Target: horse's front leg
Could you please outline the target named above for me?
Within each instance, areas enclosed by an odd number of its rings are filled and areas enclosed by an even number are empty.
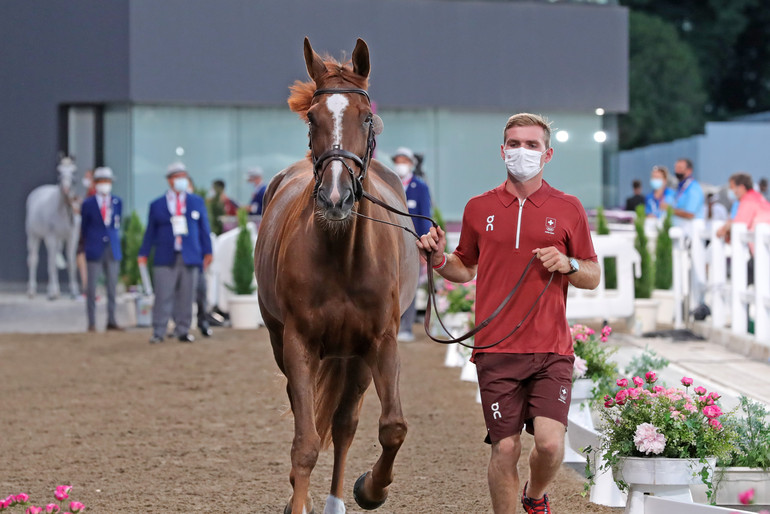
[[[334,414],[332,426],[332,438],[334,449],[334,462],[330,493],[325,505],[324,514],[342,514],[346,513],[343,497],[344,475],[347,454],[356,432],[358,424],[363,395],[371,383],[372,375],[369,366],[361,358],[351,358],[344,362],[345,370],[344,377],[346,385],[341,397],[339,405]]]
[[[41,239],[36,236],[28,235],[27,238],[27,249],[28,251],[27,262],[29,274],[28,287],[28,295],[30,298],[35,296],[37,289],[37,271],[39,250]]]
[[[368,510],[374,509],[384,504],[388,493],[387,489],[393,479],[392,471],[395,457],[406,437],[407,425],[402,413],[399,392],[399,376],[400,364],[394,330],[379,346],[379,351],[372,364],[372,373],[376,389],[381,405],[381,415],[379,421],[379,440],[382,447],[382,453],[371,471],[359,477],[354,487],[354,497],[359,506]]]
[[[45,237],[45,241],[48,263],[48,284],[47,288],[48,294],[48,298],[53,300],[59,297],[60,293],[60,288],[58,278],[57,256],[58,258],[61,247],[60,249],[60,240],[54,235],[49,235]]]
[[[309,514],[313,512],[309,492],[310,475],[317,461],[320,450],[321,442],[315,426],[314,412],[315,382],[319,364],[319,356],[309,353],[306,342],[301,336],[287,326],[287,331],[284,335],[283,360],[294,418],[295,432],[291,450],[292,467],[290,476],[293,492],[290,508],[285,509],[285,513],[302,514]]]

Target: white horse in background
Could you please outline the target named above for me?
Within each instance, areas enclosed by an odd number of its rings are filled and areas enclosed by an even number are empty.
[[[49,299],[56,299],[60,294],[60,287],[58,277],[58,269],[66,266],[57,266],[57,260],[65,244],[70,291],[73,297],[78,297],[79,289],[76,277],[76,254],[80,231],[79,200],[74,193],[73,180],[76,169],[73,158],[62,157],[57,167],[58,175],[58,185],[43,185],[36,188],[28,195],[26,205],[26,229],[28,254],[27,261],[29,272],[28,293],[31,298],[37,291],[37,273],[39,249],[41,240],[45,243],[48,260],[48,281],[47,294]]]

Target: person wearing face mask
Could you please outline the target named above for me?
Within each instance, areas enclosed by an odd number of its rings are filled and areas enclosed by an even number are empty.
[[[394,170],[401,180],[407,200],[408,213],[430,217],[432,210],[432,203],[429,189],[426,183],[414,174],[415,168],[418,162],[416,157],[412,150],[406,147],[399,147],[392,156]],[[404,313],[401,318],[398,340],[402,342],[410,342],[414,340],[413,327],[416,316],[416,304],[414,298],[410,305]],[[416,233],[423,234],[428,231],[431,225],[429,221],[421,218],[412,218]],[[425,275],[427,270],[421,267],[421,277]]]
[[[691,221],[694,219],[703,219],[705,214],[705,197],[702,187],[695,179],[693,175],[693,166],[691,160],[684,158],[679,158],[675,164],[675,173],[678,183],[674,201],[672,205],[674,217],[673,222],[674,226],[682,227],[686,234],[691,237]],[[669,204],[665,202],[661,202],[660,207],[664,212],[668,208]]]
[[[717,236],[729,241],[731,225],[734,223],[742,223],[747,225],[749,231],[753,230],[756,224],[761,223],[770,223],[770,203],[764,198],[762,194],[753,188],[753,181],[751,176],[746,173],[739,172],[730,176],[728,182],[729,187],[728,194],[729,198],[737,203],[737,211],[731,220],[727,220],[717,231]]]
[[[653,166],[650,177],[650,186],[652,190],[647,196],[645,200],[645,210],[647,217],[653,217],[661,219],[665,216],[666,211],[661,208],[661,204],[666,205],[673,205],[675,198],[675,193],[672,189],[668,187],[668,169],[664,166]]]
[[[94,188],[95,194],[85,199],[81,208],[81,237],[87,266],[86,306],[89,332],[95,331],[95,309],[96,287],[101,271],[106,275],[107,307],[107,330],[120,330],[115,317],[115,295],[120,262],[122,258],[120,235],[120,228],[122,212],[122,199],[112,194],[113,172],[109,167],[97,167],[93,174]]]
[[[586,212],[578,199],[553,188],[543,179],[544,167],[553,157],[548,120],[539,115],[520,113],[509,118],[504,129],[500,155],[507,171],[506,181],[494,189],[470,199],[464,211],[459,245],[452,254],[442,253],[446,240],[443,229],[431,228],[416,244],[432,267],[446,280],[463,283],[477,277],[475,322],[480,323],[489,317],[522,278],[521,283],[506,308],[475,336],[475,346],[496,345],[485,349],[474,349],[472,359],[476,366],[491,453],[488,470],[488,481],[494,512],[514,512],[520,500],[526,512],[551,512],[546,489],[561,466],[570,399],[574,353],[566,312],[568,286],[592,290],[599,284],[600,270],[593,246]],[[521,489],[517,466],[522,447],[520,436],[524,426],[534,437],[535,445],[529,456],[530,474]]]
[[[164,341],[169,318],[173,319],[175,325],[174,334],[180,342],[191,343],[195,339],[189,332],[192,321],[192,306],[195,299],[199,269],[206,269],[212,260],[212,250],[208,217],[203,198],[187,191],[191,184],[185,165],[178,162],[170,165],[166,176],[169,187],[165,194],[150,203],[147,226],[139,253],[138,262],[140,266],[146,266],[148,256],[154,247],[153,279],[155,294],[152,319],[153,333],[150,344],[160,343]]]

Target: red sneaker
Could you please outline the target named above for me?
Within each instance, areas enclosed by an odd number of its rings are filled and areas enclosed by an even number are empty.
[[[526,493],[528,482],[526,482],[524,487],[521,500],[523,507],[528,514],[552,514],[547,494],[544,494],[542,498],[538,499],[529,498]]]

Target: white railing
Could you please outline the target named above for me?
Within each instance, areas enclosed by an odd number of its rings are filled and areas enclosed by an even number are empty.
[[[634,314],[634,277],[641,273],[640,265],[641,261],[640,257],[634,246],[633,232],[623,232],[612,235],[602,235],[592,234],[593,243],[601,270],[599,286],[593,290],[586,290],[569,287],[566,313],[569,320],[598,318],[607,319],[628,318]],[[605,282],[604,258],[615,258],[616,266],[617,289],[607,289]]]
[[[690,312],[703,301],[710,307],[710,325],[716,329],[730,329],[730,333],[740,336],[750,337],[762,345],[770,346],[770,224],[759,224],[750,232],[745,224],[733,224],[731,230],[731,244],[716,236],[717,225],[707,228],[703,220],[695,220],[691,228],[692,238],[687,238],[681,229],[675,227],[671,229],[670,234],[674,242],[674,294],[677,307],[675,314],[675,327],[684,326],[681,311]],[[752,247],[754,258],[754,282],[749,285],[748,264],[752,256]],[[754,319],[754,334],[750,334],[749,317]]]

